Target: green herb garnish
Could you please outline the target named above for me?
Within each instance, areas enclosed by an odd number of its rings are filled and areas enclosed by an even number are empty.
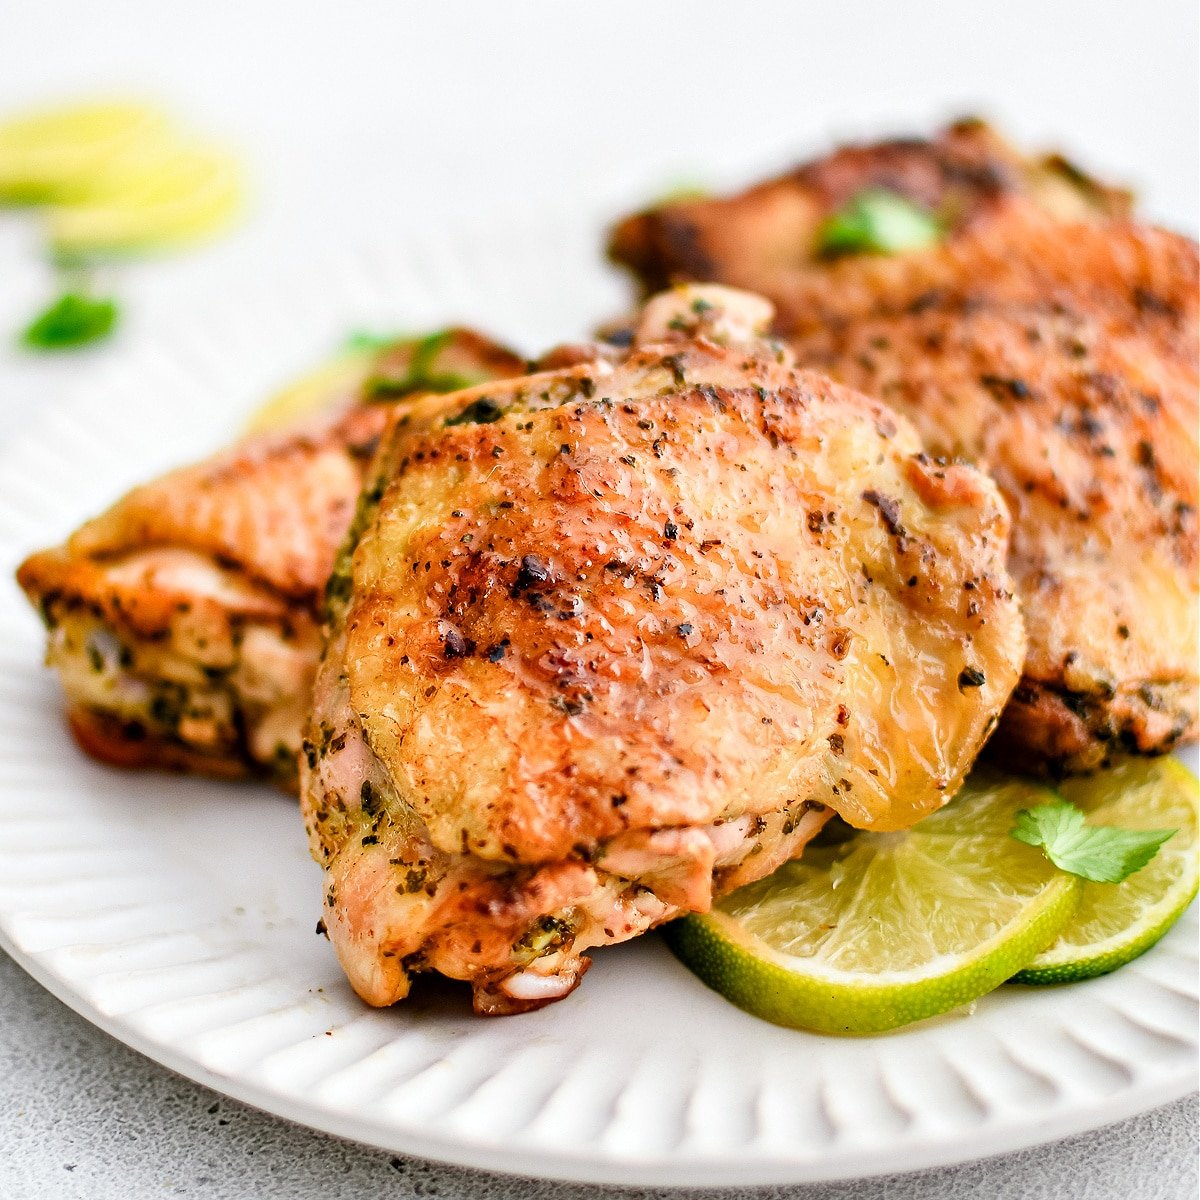
[[[489,424],[498,421],[504,414],[504,409],[491,397],[483,396],[474,401],[459,413],[446,419],[445,425],[449,427],[472,424]]]
[[[1119,883],[1148,863],[1160,848],[1178,830],[1131,830],[1108,826],[1088,825],[1081,809],[1068,802],[1061,801],[1018,811],[1016,826],[1010,831],[1013,838],[1030,845],[1042,847],[1047,857],[1062,870],[1088,880],[1100,883]]]
[[[464,390],[485,381],[485,377],[452,372],[419,375],[409,370],[402,378],[378,376],[368,381],[367,389],[371,399],[390,400],[419,392],[446,393]]]
[[[400,334],[382,334],[359,330],[353,332],[346,337],[342,347],[343,351],[379,351],[391,346],[402,339]]]
[[[465,389],[483,381],[483,377],[472,376],[459,372],[435,370],[436,360],[452,337],[453,330],[443,330],[431,334],[421,339],[414,345],[407,369],[399,376],[377,375],[367,381],[366,390],[371,399],[394,399],[417,392],[446,393]]]
[[[666,184],[658,195],[655,201],[655,206],[659,206],[705,200],[711,198],[713,194],[710,188],[694,180],[681,178]]]
[[[821,253],[830,256],[867,253],[887,254],[934,245],[942,237],[942,227],[934,214],[895,192],[874,188],[859,192],[824,222],[818,234],[818,248]]]
[[[43,350],[68,349],[98,341],[108,336],[115,327],[118,317],[118,307],[112,299],[97,298],[78,291],[70,291],[61,295],[28,326],[21,336],[21,341],[28,347]]]

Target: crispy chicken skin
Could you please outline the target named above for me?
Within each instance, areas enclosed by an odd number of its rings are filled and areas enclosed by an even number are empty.
[[[510,352],[469,330],[453,330],[432,340],[396,342],[372,356],[363,389],[331,398],[331,410],[286,429],[250,437],[201,464],[183,468],[136,489],[75,532],[64,545],[32,555],[19,569],[17,578],[49,629],[47,662],[61,674],[72,731],[86,752],[109,763],[133,767],[155,766],[232,777],[260,774],[294,789],[301,733],[320,650],[320,614],[325,585],[350,520],[368,463],[393,407],[412,402],[439,377],[455,382],[520,373],[525,363]],[[423,345],[425,361],[417,376],[411,368]]]
[[[777,326],[802,363],[886,401],[914,423],[930,453],[975,461],[996,478],[1015,523],[1009,564],[1024,608],[1030,646],[1022,677],[992,745],[1012,762],[1054,774],[1094,769],[1119,752],[1158,754],[1197,736],[1197,246],[1188,239],[1132,222],[1127,194],[1095,183],[1059,159],[1024,159],[978,122],[967,122],[932,139],[846,149],[734,198],[678,204],[630,218],[615,230],[610,250],[652,289],[668,278],[709,278],[758,290],[776,302]],[[866,187],[886,187],[936,210],[948,230],[940,245],[900,254],[821,257],[818,231],[824,218]]]
[[[471,982],[477,1012],[516,1013],[567,995],[587,968],[589,947],[626,940],[682,912],[707,910],[715,894],[764,875],[797,853],[835,811],[858,827],[901,829],[943,804],[957,789],[1016,681],[1025,648],[1021,619],[1004,564],[1009,520],[994,485],[976,469],[928,459],[910,425],[878,402],[793,366],[785,349],[753,334],[771,315],[762,299],[720,288],[691,288],[657,298],[646,308],[630,350],[573,354],[562,369],[416,403],[386,433],[330,590],[330,627],[302,763],[302,805],[314,856],[328,872],[323,923],[355,990],[375,1006],[404,998],[414,973],[430,970]]]
[[[1133,205],[1130,193],[1095,181],[1059,155],[1026,158],[981,120],[967,118],[928,140],[906,138],[860,146],[850,146],[730,197],[706,197],[676,201],[623,219],[612,232],[609,249],[613,259],[634,271],[648,294],[685,280],[717,280],[748,287],[760,284],[776,268],[790,270],[820,264],[817,233],[827,216],[866,188],[882,188],[909,198],[934,212],[958,235],[1003,221],[1014,209],[1047,214],[1064,221],[1087,221],[1126,216]]]

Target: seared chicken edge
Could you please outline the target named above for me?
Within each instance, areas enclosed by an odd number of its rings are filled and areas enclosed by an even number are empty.
[[[762,293],[777,306],[776,330],[802,364],[888,403],[913,423],[930,453],[974,462],[997,482],[1014,519],[1010,564],[1030,636],[1025,671],[990,746],[1001,759],[1052,776],[1091,771],[1124,754],[1161,755],[1198,735],[1198,429],[1200,260],[1194,240],[1136,221],[1129,193],[1098,182],[1058,156],[1025,156],[979,120],[959,122],[927,139],[905,138],[846,147],[731,196],[672,201],[618,223],[609,250],[651,292],[668,280],[713,280]],[[827,220],[855,198],[881,188],[937,218],[939,243],[885,253],[832,253],[821,236]]]
[[[391,412],[430,393],[524,372],[524,360],[471,329],[449,329],[424,338],[397,340],[362,358],[354,384],[337,371],[335,391],[318,397],[317,411],[278,430],[255,434],[200,464],[180,469],[134,490],[74,533],[64,545],[34,554],[21,565],[16,577],[48,629],[47,664],[59,672],[72,731],[86,753],[115,765],[192,771],[224,777],[261,776],[294,791],[301,734],[320,651],[320,604],[338,545],[346,532],[368,464]]]
[[[1016,680],[1025,642],[1004,561],[1008,519],[991,483],[971,468],[928,461],[911,430],[882,405],[795,370],[782,347],[756,337],[772,314],[759,297],[701,286],[651,301],[628,354],[608,349],[549,373],[421,402],[399,415],[384,439],[329,589],[329,632],[303,751],[301,797],[313,855],[327,870],[323,924],[356,991],[374,1006],[406,997],[414,974],[430,970],[470,982],[479,1013],[525,1012],[570,993],[588,968],[587,949],[632,938],[794,858],[836,811],[857,825],[901,829],[953,796]]]

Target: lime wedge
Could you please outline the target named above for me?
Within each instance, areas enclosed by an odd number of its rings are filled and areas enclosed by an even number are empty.
[[[1018,810],[1053,799],[1053,793],[1030,782],[976,772],[952,803],[903,833],[859,833],[838,845],[809,847],[802,858],[720,900],[710,914],[686,917],[667,926],[668,940],[677,955],[710,986],[751,1013],[775,1023],[833,1033],[869,1033],[898,1027],[964,1005],[998,986],[1055,939],[1075,909],[1082,883],[1051,865],[1039,851],[1008,836]]]
[[[247,435],[285,428],[332,409],[356,395],[369,378],[378,355],[378,349],[357,348],[344,351],[315,369],[297,379],[268,400],[252,414],[245,428]]]
[[[1091,823],[1135,829],[1177,829],[1148,864],[1118,884],[1084,882],[1079,908],[1054,943],[1015,976],[1013,983],[1048,984],[1085,979],[1107,973],[1139,956],[1161,939],[1197,895],[1200,788],[1191,773],[1174,758],[1129,760],[1101,774],[1067,781],[1059,789],[1063,797],[1082,809]]]
[[[142,104],[117,101],[77,105],[33,113],[0,125],[0,202],[31,204],[74,199],[87,195],[94,175],[113,160],[147,144],[156,143],[167,137],[168,121],[163,113]]]
[[[76,202],[54,205],[46,213],[51,241],[60,253],[113,252],[147,249],[196,239],[211,233],[227,223],[239,208],[242,191],[241,171],[237,159],[219,147],[165,140],[145,145],[110,162],[90,178],[86,194]]]

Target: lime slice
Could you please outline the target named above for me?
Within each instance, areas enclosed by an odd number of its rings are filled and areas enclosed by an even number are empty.
[[[33,113],[0,126],[0,201],[31,204],[80,198],[88,193],[93,176],[114,160],[147,144],[158,143],[167,136],[168,120],[163,113],[144,105],[119,101],[82,104]]]
[[[1197,894],[1198,866],[1197,849],[1200,788],[1191,773],[1174,758],[1130,760],[1102,774],[1068,781],[1059,788],[1062,796],[1082,809],[1091,823],[1135,829],[1178,829],[1148,864],[1118,884],[1084,882],[1079,908],[1054,943],[1014,977],[1013,983],[1048,984],[1086,979],[1110,972],[1139,956],[1161,939]]]
[[[247,435],[285,428],[332,409],[356,395],[371,375],[378,353],[377,349],[357,348],[345,351],[290,384],[267,401],[253,413],[245,428]]]
[[[1053,794],[1033,783],[977,772],[953,802],[906,832],[858,834],[838,845],[809,847],[804,857],[720,900],[710,914],[686,917],[666,927],[669,941],[678,956],[710,986],[753,1014],[779,1024],[837,1033],[867,1033],[895,1028],[966,1004],[998,986],[1054,939],[1075,911],[1081,881],[1058,870],[1038,851],[1008,836],[1018,810],[1054,799]]]
[[[138,152],[122,155],[94,174],[82,200],[50,207],[47,215],[49,235],[57,251],[67,254],[137,250],[193,240],[210,233],[227,223],[239,207],[242,191],[241,171],[237,159],[221,148],[166,140],[141,146]]]

